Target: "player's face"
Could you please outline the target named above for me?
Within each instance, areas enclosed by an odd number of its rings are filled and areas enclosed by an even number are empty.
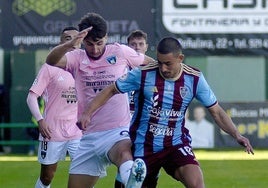
[[[78,33],[78,31],[74,30],[67,30],[63,32],[61,36],[61,42],[62,44],[68,41],[73,39],[75,35],[76,36]],[[82,46],[80,45],[78,46],[76,46],[76,48],[80,48]]]
[[[157,58],[159,66],[159,69],[162,76],[167,79],[174,79],[178,77],[180,73],[181,65],[182,62],[184,58],[184,56],[183,54],[175,55],[172,53],[166,54],[162,54],[158,52],[157,54]]]
[[[136,51],[140,53],[145,54],[147,50],[148,46],[148,45],[145,40],[144,38],[140,37],[138,38],[134,38],[129,41],[128,46],[135,50]]]
[[[87,53],[88,56],[94,59],[99,59],[101,57],[105,50],[105,48],[107,41],[107,36],[106,36],[102,38],[96,41],[95,41],[90,38],[85,39],[84,42],[85,49]]]

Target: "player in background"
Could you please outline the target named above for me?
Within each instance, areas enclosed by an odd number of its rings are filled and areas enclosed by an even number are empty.
[[[39,137],[38,160],[40,162],[41,166],[40,176],[35,184],[35,188],[49,188],[57,168],[57,165],[60,160],[64,160],[68,152],[72,161],[75,152],[79,144],[80,139],[82,135],[82,131],[76,126],[77,118],[77,101],[75,91],[75,83],[72,75],[68,72],[56,67],[51,66],[45,63],[42,66],[29,91],[27,98],[27,104],[33,116],[37,121],[40,134]],[[67,27],[62,30],[60,40],[62,44],[72,39],[78,32],[77,28],[73,27]],[[45,103],[44,113],[41,113],[39,108],[38,101],[38,97],[42,97]],[[75,46],[78,48],[81,46]]]
[[[134,30],[129,34],[127,38],[127,42],[128,46],[135,50],[136,52],[144,54],[146,53],[148,48],[147,35],[148,34],[141,30]],[[133,97],[134,95],[134,91],[130,91],[132,92],[129,92],[129,98],[130,110],[131,116],[133,115],[134,111],[134,101]]]
[[[106,88],[90,102],[87,108],[79,120],[82,126],[87,126],[92,119],[94,113],[112,98],[120,94],[135,90],[135,109],[130,128],[130,135],[133,145],[133,154],[134,158],[141,158],[145,161],[147,168],[147,174],[142,186],[148,188],[156,187],[150,183],[157,177],[161,167],[172,177],[176,180],[181,182],[185,187],[198,188],[205,188],[202,171],[191,147],[191,137],[188,130],[185,127],[185,114],[188,107],[194,98],[201,102],[208,110],[216,123],[219,127],[234,138],[245,150],[249,154],[254,154],[253,149],[248,139],[241,135],[231,119],[222,108],[219,104],[213,92],[201,72],[194,68],[183,64],[184,57],[181,44],[177,39],[170,37],[166,37],[161,40],[157,47],[157,61],[155,64],[133,69],[114,83]]]
[[[127,38],[127,42],[128,46],[135,50],[137,52],[144,54],[147,52],[148,48],[147,35],[148,34],[141,30],[135,30],[133,31],[129,34]]]

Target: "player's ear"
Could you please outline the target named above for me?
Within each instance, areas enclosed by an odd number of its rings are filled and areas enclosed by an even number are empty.
[[[184,54],[179,54],[179,56],[178,57],[181,62],[184,60]]]

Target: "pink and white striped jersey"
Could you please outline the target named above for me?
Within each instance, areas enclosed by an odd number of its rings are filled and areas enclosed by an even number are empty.
[[[72,51],[66,54],[67,60],[66,70],[72,73],[75,79],[75,83],[77,92],[78,104],[78,118],[83,112],[87,104],[103,89],[107,86],[115,82],[115,80],[125,74],[129,69],[129,67],[136,67],[142,64],[144,60],[144,55],[137,52],[125,45],[116,43],[107,45],[106,45],[104,54],[99,59],[95,60],[88,57],[85,51],[81,49]],[[104,131],[122,126],[129,125],[130,120],[129,103],[127,94],[119,94],[114,96],[103,106],[92,115],[90,125],[88,125],[85,134],[92,132]]]
[[[81,129],[80,131],[76,125],[77,119],[77,102],[75,90],[74,80],[71,74],[63,69],[51,66],[45,63],[42,66],[30,90],[40,96],[42,96],[45,102],[45,107],[43,116],[51,131],[51,137],[50,141],[65,141],[67,140],[81,138],[82,134]]]

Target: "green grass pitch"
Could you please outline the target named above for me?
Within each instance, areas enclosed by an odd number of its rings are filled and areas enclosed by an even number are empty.
[[[199,161],[204,174],[205,183],[207,188],[267,188],[268,184],[268,151],[260,150],[256,150],[254,155],[249,155],[238,149],[237,151],[215,151],[197,150],[195,153]],[[20,156],[8,155],[10,156],[0,156],[0,187],[7,188],[28,188],[33,187],[38,176],[40,167],[38,162],[36,161],[36,157]],[[57,171],[51,187],[60,188],[67,188],[68,170],[70,161],[66,160],[59,163]],[[183,187],[181,183],[174,180],[163,171],[162,170],[157,188],[172,188]],[[116,168],[112,166],[108,168],[108,176],[99,180],[95,188],[113,188],[114,179],[116,172]]]

